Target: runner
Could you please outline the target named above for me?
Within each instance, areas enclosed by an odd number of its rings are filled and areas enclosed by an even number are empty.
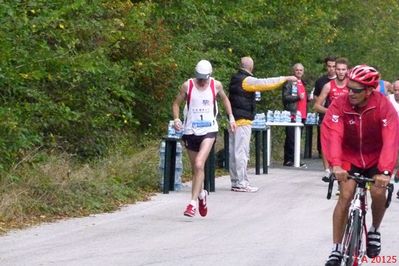
[[[215,141],[218,130],[218,124],[216,118],[218,111],[216,100],[218,94],[223,103],[229,118],[231,130],[234,132],[236,126],[229,99],[224,92],[221,83],[211,77],[212,71],[212,66],[210,62],[206,60],[200,60],[196,66],[195,71],[195,78],[187,80],[181,87],[180,91],[175,100],[172,106],[175,130],[184,130],[182,139],[186,148],[187,148],[193,175],[191,200],[184,211],[184,215],[191,217],[195,216],[198,198],[199,212],[202,217],[207,216],[207,198],[208,192],[203,190],[204,176],[204,166],[210,152]],[[179,117],[180,111],[179,107],[182,102],[186,103],[184,111],[184,126]]]

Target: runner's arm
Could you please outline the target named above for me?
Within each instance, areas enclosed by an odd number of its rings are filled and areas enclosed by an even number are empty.
[[[343,113],[339,106],[343,102],[335,100],[330,106],[327,110],[326,115],[323,120],[320,133],[321,135],[321,142],[322,146],[323,154],[329,163],[331,167],[338,166],[342,167],[342,145],[344,132]]]
[[[314,110],[319,113],[326,113],[328,108],[326,108],[323,106],[325,102],[330,91],[330,87],[329,83],[328,83],[324,85],[322,90],[321,91],[320,95],[316,98],[314,105]]]
[[[187,81],[183,83],[172,105],[172,110],[173,118],[175,122],[175,128],[181,129],[180,110],[180,104],[186,99],[187,95],[188,82]]]
[[[217,81],[215,81],[215,82],[217,93],[220,97],[224,106],[226,112],[229,118],[229,123],[231,128],[233,132],[235,131],[236,127],[235,119],[232,112],[231,104],[228,98],[223,89],[221,82]]]

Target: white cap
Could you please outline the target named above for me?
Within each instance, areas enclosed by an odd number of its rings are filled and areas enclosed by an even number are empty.
[[[212,66],[210,62],[206,60],[202,60],[198,62],[195,69],[196,78],[199,79],[209,79],[212,73]]]

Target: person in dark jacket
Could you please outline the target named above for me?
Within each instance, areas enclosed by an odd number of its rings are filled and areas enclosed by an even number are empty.
[[[264,91],[278,89],[285,81],[296,81],[297,79],[293,76],[285,77],[263,78],[254,78],[252,72],[254,67],[254,63],[252,57],[243,57],[241,60],[240,69],[231,78],[229,86],[229,98],[234,116],[236,120],[237,127],[235,132],[229,132],[229,170],[231,181],[231,190],[238,192],[256,192],[258,188],[250,185],[247,172],[247,166],[249,159],[249,155],[251,131],[251,125],[255,115],[255,91]]]
[[[300,112],[301,122],[304,123],[306,119],[307,113],[307,99],[308,99],[306,90],[305,83],[302,79],[304,72],[304,66],[300,63],[296,63],[293,67],[294,76],[297,78],[297,81],[291,82],[286,82],[283,87],[282,96],[283,104],[285,109],[291,113],[291,121],[295,123],[296,116],[298,111]],[[293,166],[294,164],[295,133],[295,128],[291,126],[285,128],[286,135],[284,149],[284,159],[283,166]],[[305,166],[301,162],[300,166]]]

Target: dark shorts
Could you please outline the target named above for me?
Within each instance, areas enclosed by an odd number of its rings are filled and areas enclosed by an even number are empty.
[[[216,140],[217,132],[211,132],[201,136],[191,135],[183,135],[182,138],[184,145],[187,149],[192,151],[199,152],[200,146],[203,140],[207,138],[215,138]]]
[[[366,169],[360,168],[353,165],[352,164],[349,171],[348,169],[348,173],[351,175],[355,174],[353,173],[358,173],[364,176],[369,178],[373,178],[373,176],[379,173],[377,166],[374,166],[370,168]]]

